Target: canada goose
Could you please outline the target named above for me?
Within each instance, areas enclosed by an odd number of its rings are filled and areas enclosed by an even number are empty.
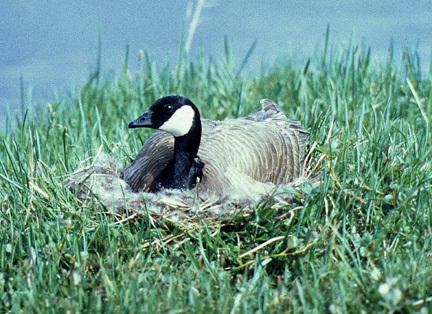
[[[217,194],[225,191],[236,190],[239,186],[253,192],[255,187],[262,183],[285,184],[302,175],[307,137],[309,133],[303,129],[298,121],[288,119],[273,101],[266,99],[261,100],[262,110],[251,114],[244,118],[213,121],[202,119],[196,106],[187,98],[180,96],[165,96],[156,101],[149,110],[137,119],[129,123],[129,128],[147,127],[158,130],[147,140],[133,162],[124,168],[123,179],[129,184],[133,191],[147,191],[154,192],[163,188],[184,190],[193,188],[199,180],[199,188]]]

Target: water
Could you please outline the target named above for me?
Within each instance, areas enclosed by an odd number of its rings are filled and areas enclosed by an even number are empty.
[[[102,41],[102,65],[105,72],[112,70],[119,72],[122,66],[126,45],[130,43],[130,63],[132,67],[137,65],[137,54],[140,49],[148,49],[156,62],[162,64],[177,58],[182,24],[193,12],[195,2],[179,1],[76,1],[2,0],[0,4],[0,122],[3,122],[7,106],[14,115],[20,107],[20,77],[23,81],[24,99],[35,104],[52,100],[54,91],[65,92],[85,83],[96,62],[99,33]],[[228,37],[236,57],[239,62],[256,39],[257,46],[246,70],[251,72],[260,67],[261,62],[271,62],[291,50],[298,60],[310,55],[314,49],[320,49],[324,41],[326,27],[330,25],[330,38],[332,43],[348,42],[353,35],[358,44],[364,40],[372,49],[372,54],[377,57],[387,57],[391,37],[397,54],[406,46],[413,48],[418,44],[418,51],[424,65],[429,66],[432,48],[432,1],[338,1],[334,0],[320,1],[217,1],[207,0],[207,5],[201,13],[201,19],[192,44],[192,52],[201,45],[206,53],[218,57],[224,50],[224,35]]]

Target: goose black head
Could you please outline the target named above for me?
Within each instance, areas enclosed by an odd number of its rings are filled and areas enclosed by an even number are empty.
[[[202,177],[204,164],[200,160],[197,154],[199,148],[202,130],[200,117],[197,107],[188,99],[181,96],[168,96],[158,99],[149,109],[149,110],[137,119],[129,123],[129,128],[146,127],[161,130],[169,133],[174,136],[174,152],[173,157],[166,167],[157,176],[149,191],[157,191],[162,188],[179,189],[190,189],[194,187],[198,179]]]
[[[200,117],[199,112],[195,105],[188,99],[182,96],[166,96],[157,100],[149,109],[149,110],[137,119],[129,123],[129,128],[145,127],[162,130],[171,134],[175,137],[182,137],[189,133],[198,124],[200,124]]]

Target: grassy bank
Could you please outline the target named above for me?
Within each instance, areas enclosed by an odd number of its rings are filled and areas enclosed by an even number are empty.
[[[422,73],[415,52],[405,53],[401,58],[390,55],[387,61],[379,62],[371,58],[368,50],[354,46],[326,49],[303,64],[288,61],[276,64],[255,77],[244,80],[236,69],[227,44],[226,55],[215,62],[200,53],[191,60],[181,55],[177,64],[163,68],[157,67],[147,54],[142,55],[140,72],[129,74],[127,62],[119,75],[105,76],[97,71],[81,89],[62,95],[32,112],[23,112],[14,131],[8,130],[0,137],[0,311],[25,312],[217,312],[228,313],[303,311],[307,312],[414,311],[432,307],[432,164],[430,120],[432,116],[432,84],[430,74]],[[268,201],[257,205],[254,213],[246,217],[239,216],[224,227],[210,227],[203,221],[199,230],[183,231],[172,225],[154,225],[148,217],[140,217],[127,212],[120,215],[109,214],[107,209],[80,203],[74,194],[63,186],[64,176],[83,163],[88,165],[99,150],[109,153],[125,164],[132,160],[151,131],[129,132],[126,124],[142,113],[158,97],[172,93],[186,95],[198,105],[204,117],[214,119],[241,116],[258,109],[261,97],[275,100],[289,117],[297,119],[311,132],[310,146],[316,145],[312,157],[321,159],[322,181],[318,189],[303,188],[292,204],[284,207],[286,215],[281,217]]]

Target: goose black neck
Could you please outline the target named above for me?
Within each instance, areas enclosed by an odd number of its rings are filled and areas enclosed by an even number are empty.
[[[191,189],[195,186],[197,178],[201,178],[203,165],[197,157],[199,147],[201,138],[201,122],[199,117],[194,119],[193,125],[188,133],[183,136],[175,137],[174,146],[174,153],[173,160],[167,168],[166,173],[162,179],[162,186],[166,188],[183,189]]]

